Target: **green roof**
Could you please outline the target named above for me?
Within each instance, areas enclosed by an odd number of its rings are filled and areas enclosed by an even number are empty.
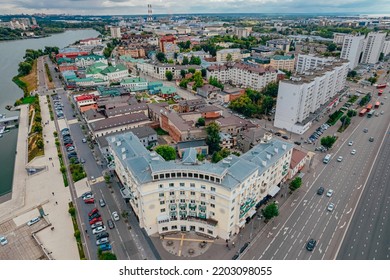
[[[88,67],[86,71],[87,74],[98,74],[102,72],[103,70],[92,66],[90,67]]]
[[[108,65],[100,61],[97,62],[92,65],[92,66],[97,68],[100,67],[107,67]]]
[[[115,66],[109,66],[106,68],[101,72],[102,74],[113,73],[115,72],[128,70],[127,67],[121,64],[119,64]]]
[[[121,81],[121,83],[125,84],[128,83],[134,83],[147,82],[147,80],[143,78],[139,77],[129,77],[131,78],[126,78]]]
[[[176,93],[176,88],[172,86],[163,86],[156,89],[159,90],[160,90],[162,94],[171,94]]]
[[[79,56],[75,57],[75,61],[82,59],[89,60],[97,60],[105,58],[103,57],[105,56],[101,56],[92,54],[91,55]]]

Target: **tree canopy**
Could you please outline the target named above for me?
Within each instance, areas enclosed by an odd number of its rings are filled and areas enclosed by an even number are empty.
[[[207,132],[206,143],[208,144],[209,148],[209,154],[213,154],[214,152],[218,152],[221,148],[219,144],[220,142],[220,135],[219,137],[220,128],[218,124],[214,122],[211,122],[210,124],[206,126],[206,134]]]
[[[168,81],[172,81],[173,77],[173,73],[170,71],[166,71],[165,75]]]
[[[263,212],[264,218],[268,220],[279,215],[278,205],[274,202],[273,203],[265,207],[262,212]]]
[[[174,160],[176,159],[176,152],[174,148],[168,145],[161,145],[157,147],[156,147],[155,151],[160,155],[167,161]]]

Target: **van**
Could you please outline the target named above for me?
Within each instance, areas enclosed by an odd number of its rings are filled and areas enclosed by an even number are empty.
[[[331,156],[331,154],[328,154],[324,157],[323,162],[323,163],[327,164],[330,160]]]

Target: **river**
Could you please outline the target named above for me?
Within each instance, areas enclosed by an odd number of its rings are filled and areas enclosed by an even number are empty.
[[[45,46],[55,46],[62,48],[67,46],[79,40],[97,36],[100,34],[96,31],[89,28],[84,30],[69,30],[63,33],[56,34],[49,37],[42,38],[0,42],[0,113],[8,116],[18,115],[18,112],[10,112],[5,109],[6,104],[13,105],[15,101],[23,95],[22,91],[17,85],[12,82],[12,78],[17,75],[17,71],[19,62],[23,61],[23,57],[26,49],[44,49]],[[17,129],[11,129],[11,131],[4,134],[0,141],[0,196],[8,193],[12,191],[12,185],[14,164],[17,136]],[[24,138],[19,140],[25,141]]]

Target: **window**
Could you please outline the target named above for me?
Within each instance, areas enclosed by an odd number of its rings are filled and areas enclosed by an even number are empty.
[[[194,173],[194,178],[198,178],[200,176],[196,173]]]
[[[190,183],[190,187],[195,187],[195,184],[194,183]]]
[[[191,178],[193,177],[193,173],[188,173],[188,177]]]
[[[170,200],[170,204],[171,202],[172,204],[175,203],[175,200]]]
[[[209,180],[209,176],[207,175],[205,175],[205,180]]]
[[[158,175],[154,175],[154,180],[158,180]]]
[[[159,178],[162,179],[164,178],[164,174],[159,174]]]
[[[161,209],[160,210],[161,214],[162,213],[166,211],[166,210],[167,209],[163,208]]]
[[[207,204],[203,201],[202,200],[201,205],[205,205]]]
[[[185,203],[185,199],[180,199],[180,203]]]
[[[199,227],[198,230],[202,232],[204,232],[205,231],[203,227]]]
[[[173,195],[175,195],[175,193],[176,192],[172,191],[168,194]]]
[[[202,192],[201,197],[205,197],[205,194],[203,193]]]
[[[195,195],[195,192],[193,191],[190,192],[191,195]]]
[[[178,172],[177,175],[178,178],[180,178],[182,174],[180,173],[182,172]]]
[[[215,208],[215,204],[212,204],[211,202],[210,206],[211,208]]]
[[[185,183],[180,183],[180,187],[185,187]]]
[[[175,225],[173,226],[171,226],[171,230],[176,230],[177,228],[177,226]]]
[[[166,178],[170,178],[170,174],[168,173],[166,173],[165,176]]]
[[[209,230],[206,232],[211,235],[213,234],[213,231]]]
[[[185,191],[180,191],[180,195],[185,195]]]
[[[161,184],[160,183],[159,188],[163,188],[163,185]]]
[[[195,203],[195,200],[192,200],[189,202],[194,203]]]
[[[204,178],[204,175],[203,174],[199,174],[199,178],[202,179]]]
[[[206,188],[206,186],[205,185],[201,185],[201,189],[205,190]]]
[[[211,191],[214,192],[216,191],[215,187],[211,187]]]
[[[164,197],[164,193],[159,193],[159,197]]]
[[[215,196],[211,195],[210,198],[211,200],[215,200]]]
[[[174,187],[174,183],[169,183],[169,187]]]
[[[187,177],[187,173],[182,173],[183,178],[184,177]]]
[[[215,213],[211,211],[210,212],[210,216],[215,216]]]
[[[160,201],[160,205],[164,205],[165,203],[165,201]]]
[[[175,173],[171,173],[171,177],[174,178],[176,177],[176,174]]]
[[[168,231],[168,227],[162,227],[162,231]]]

